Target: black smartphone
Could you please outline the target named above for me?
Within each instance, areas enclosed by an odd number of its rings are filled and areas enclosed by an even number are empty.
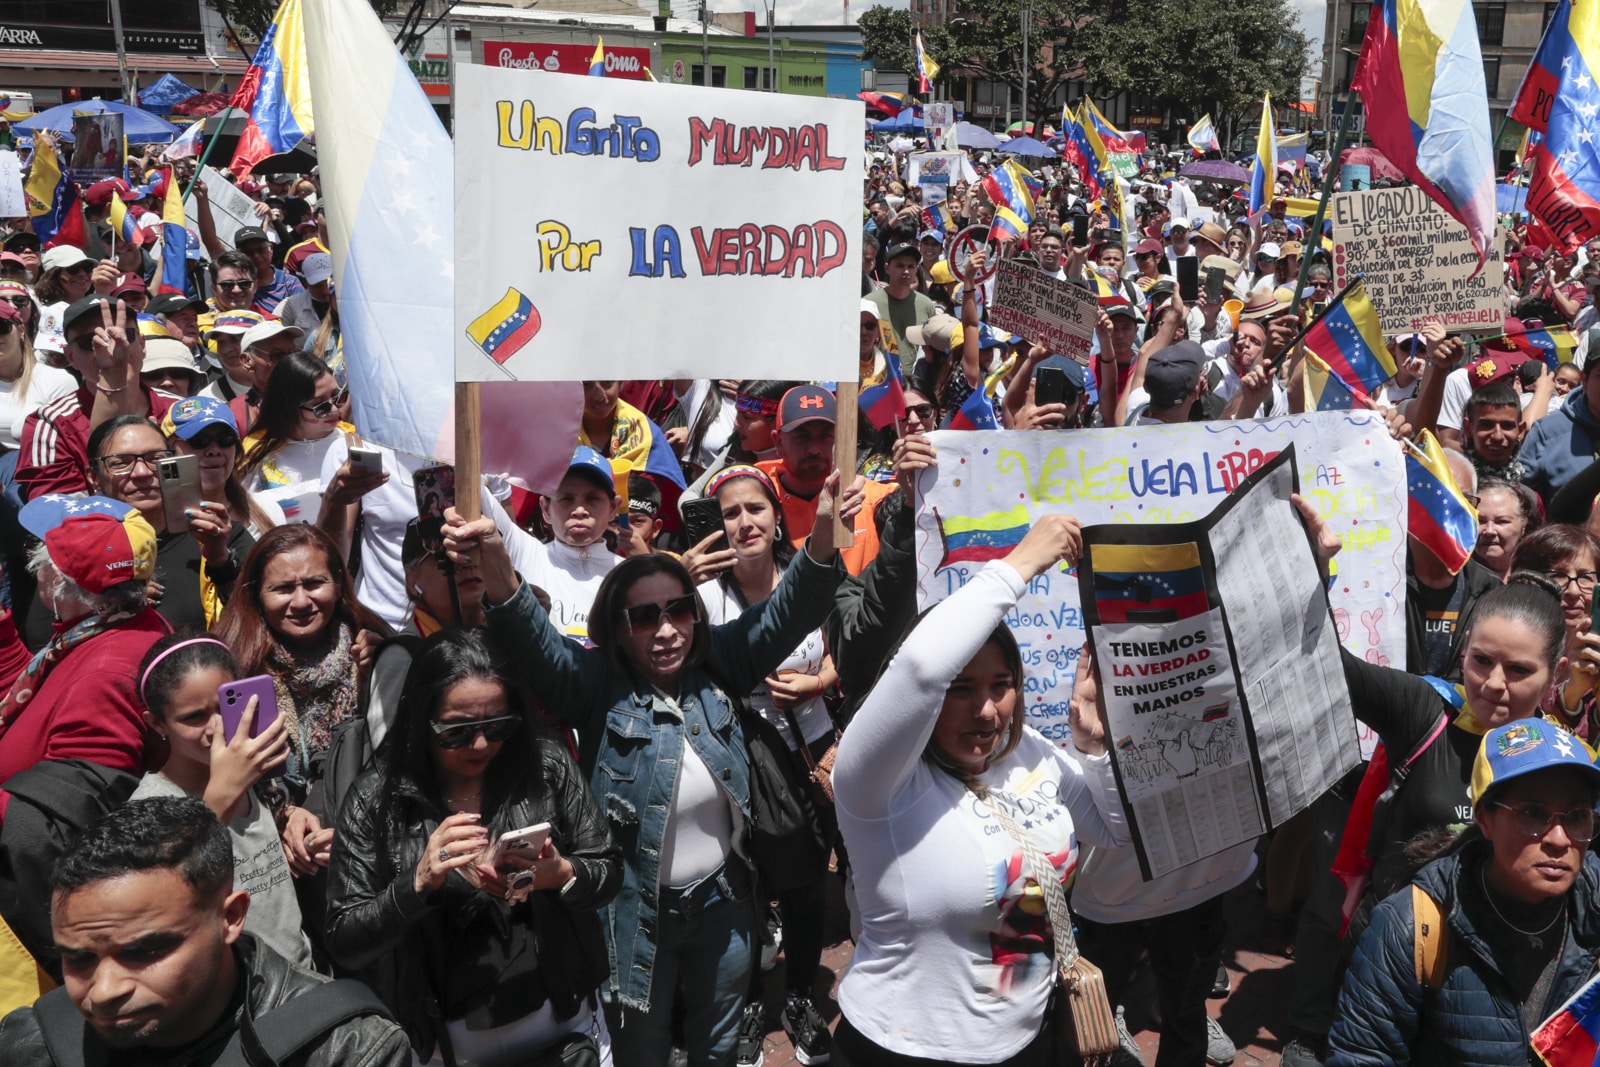
[[[1222,300],[1223,289],[1226,278],[1226,272],[1221,268],[1209,268],[1206,277],[1206,287],[1207,303],[1213,306],[1219,305]]]
[[[1192,256],[1187,256],[1176,259],[1176,278],[1180,296],[1186,304],[1192,304],[1198,300],[1199,292],[1198,259]]]
[[[715,498],[702,497],[681,500],[679,509],[683,520],[686,539],[686,547],[694,547],[714,533],[723,535],[724,529],[720,504]]]
[[[1073,216],[1072,227],[1072,239],[1074,246],[1080,247],[1088,244],[1088,226],[1089,220],[1086,215],[1080,214]]]
[[[1068,385],[1065,372],[1061,367],[1041,367],[1034,373],[1034,402],[1037,407],[1053,403],[1064,403],[1064,396]]]

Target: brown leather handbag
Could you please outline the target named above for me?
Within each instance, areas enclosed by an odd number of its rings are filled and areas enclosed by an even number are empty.
[[[1088,1067],[1108,1067],[1120,1041],[1102,970],[1081,955],[1075,941],[1070,912],[1055,868],[1037,846],[1023,834],[1006,812],[983,793],[976,794],[1021,849],[1034,882],[1039,886],[1045,902],[1055,950],[1056,983],[1052,1000],[1057,1036],[1062,1045],[1063,1061],[1075,1057]]]

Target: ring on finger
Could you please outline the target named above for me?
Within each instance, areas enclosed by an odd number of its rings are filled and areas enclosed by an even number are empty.
[[[451,853],[447,847],[441,847],[438,852],[438,857],[441,862],[448,861],[451,857]]]

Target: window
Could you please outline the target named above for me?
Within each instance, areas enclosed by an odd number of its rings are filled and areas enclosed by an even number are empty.
[[[1558,4],[1553,2],[1544,3],[1541,27],[1541,36],[1545,29],[1547,29],[1552,19]]]
[[[1351,11],[1351,18],[1346,36],[1345,43],[1350,46],[1359,47],[1363,42],[1365,35],[1367,22],[1370,11],[1368,7],[1358,5]]]
[[[722,65],[713,65],[711,69],[711,87],[726,87],[727,81],[727,67]],[[691,68],[690,84],[701,85],[705,84],[704,68],[703,64],[693,64]]]
[[[1506,3],[1494,3],[1492,4],[1474,4],[1473,7],[1476,18],[1481,45],[1498,46],[1503,45],[1506,9]]]
[[[743,69],[743,88],[747,90],[755,90],[758,86],[759,80],[760,68],[752,66],[745,66]]]
[[[1483,64],[1487,93],[1490,98],[1496,98],[1500,96],[1499,89],[1499,82],[1501,61],[1500,57],[1483,57]]]

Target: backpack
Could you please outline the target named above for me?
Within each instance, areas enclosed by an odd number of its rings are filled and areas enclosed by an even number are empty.
[[[138,785],[139,777],[85,760],[44,761],[11,777],[2,785],[10,797],[0,829],[0,1013],[24,1006],[61,981],[59,954],[54,945],[49,912],[51,868],[86,829],[126,802]]]
[[[370,1014],[393,1020],[390,1012],[368,987],[357,981],[345,979],[321,983],[300,993],[255,1019],[242,1011],[239,1027],[232,1035],[213,1067],[280,1067],[345,1022]],[[48,1051],[56,1067],[104,1067],[108,1059],[103,1045],[92,1037],[86,1020],[61,988],[42,996],[34,1005],[34,1013]]]
[[[374,685],[369,681],[354,712],[334,727],[328,748],[312,761],[311,784],[304,806],[319,818],[325,827],[334,825],[349,787],[374,763],[375,753],[371,738],[368,716]],[[373,658],[374,666],[391,647],[400,646],[414,659],[423,639],[418,635],[403,633],[390,637],[378,648]]]
[[[1449,938],[1448,927],[1439,904],[1416,883],[1412,883],[1410,888],[1413,907],[1413,951],[1415,976],[1420,986],[1432,992],[1438,992],[1449,970],[1448,959]]]

